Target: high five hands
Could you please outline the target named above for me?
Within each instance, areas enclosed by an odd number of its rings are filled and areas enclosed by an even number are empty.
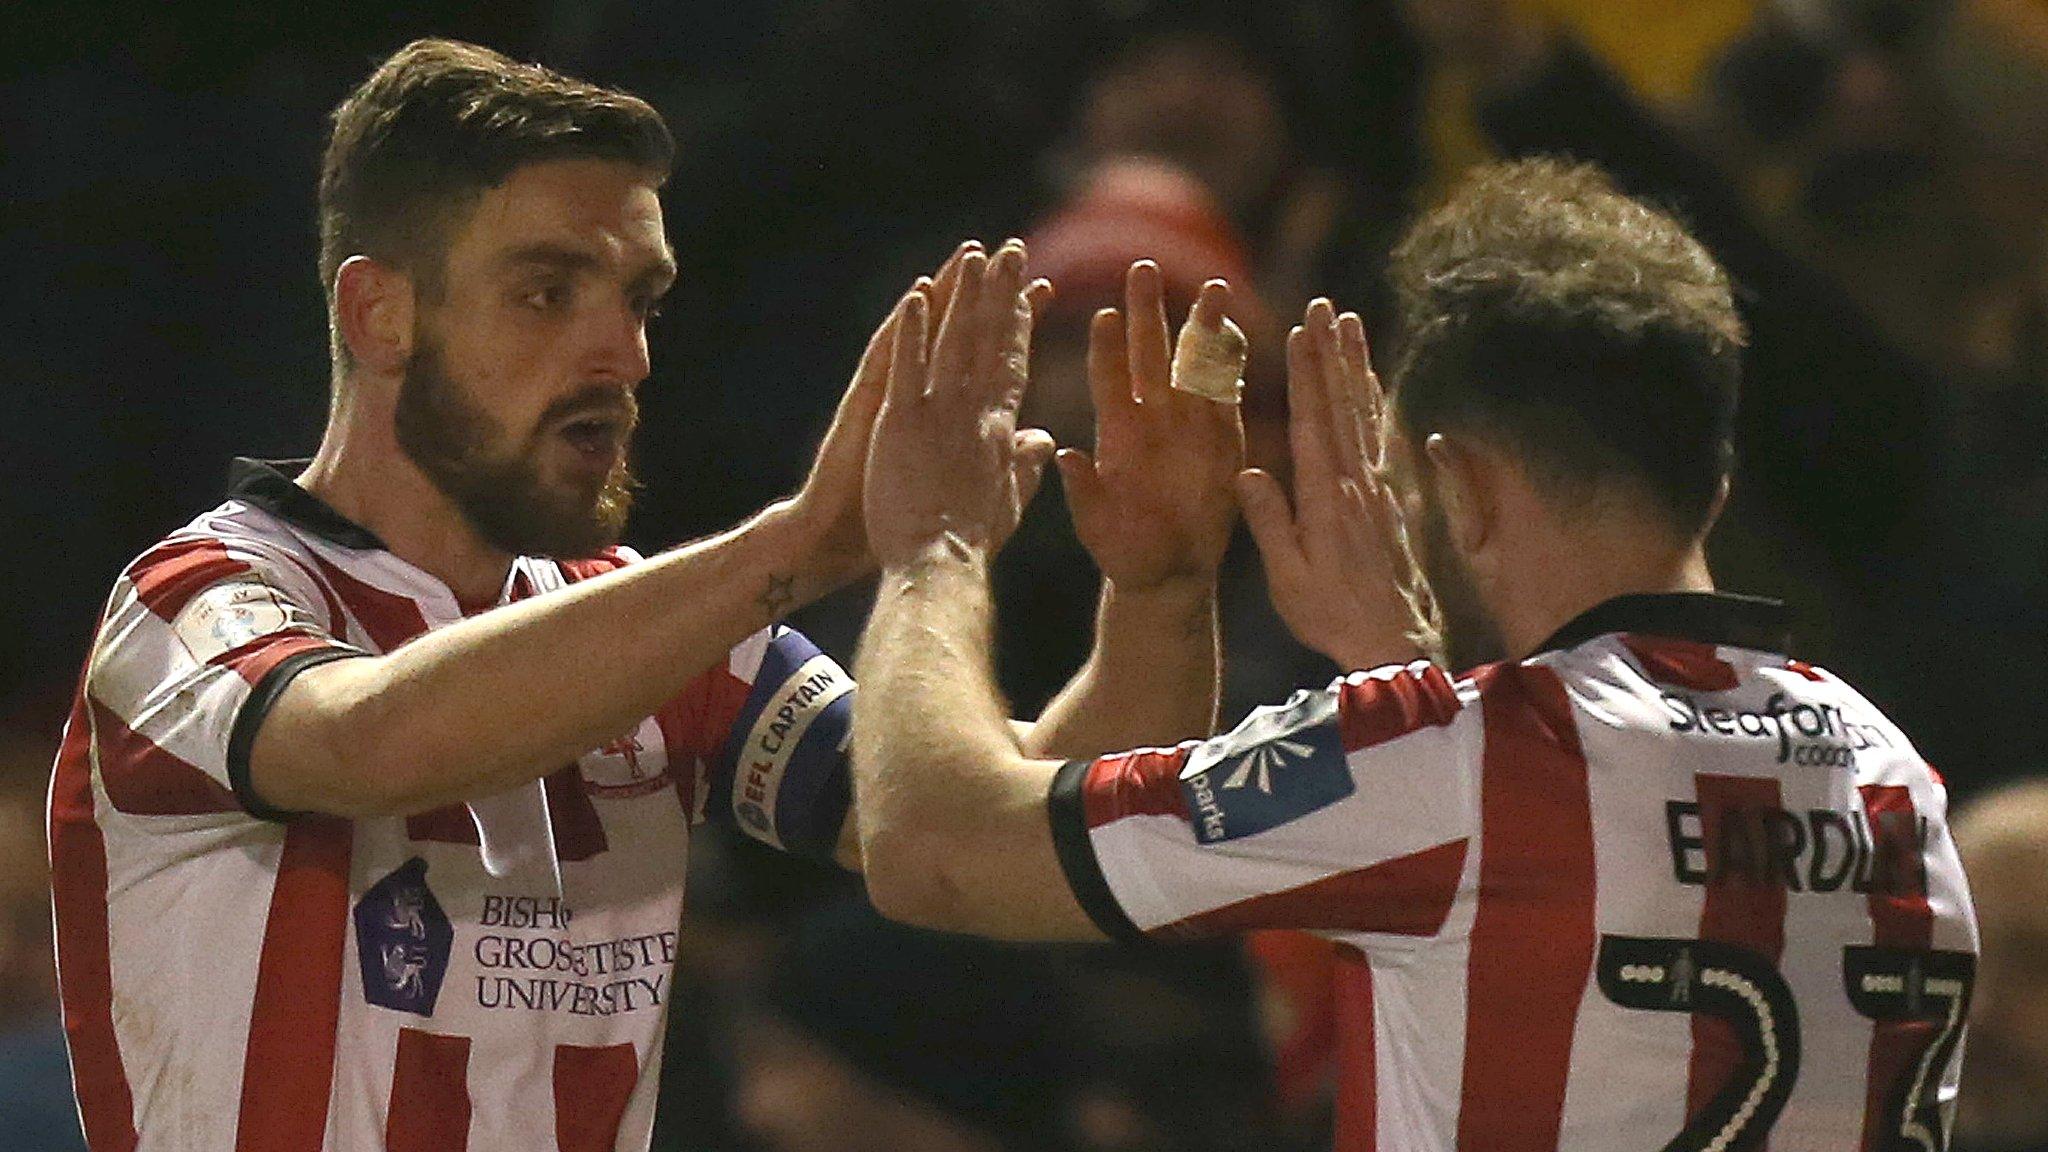
[[[1354,314],[1337,320],[1327,301],[1316,301],[1288,341],[1291,448],[1295,463],[1294,508],[1273,476],[1243,469],[1243,434],[1238,408],[1171,389],[1172,358],[1161,274],[1148,260],[1127,272],[1125,309],[1098,312],[1091,327],[1088,372],[1099,423],[1095,453],[1064,449],[1058,455],[1077,532],[1107,579],[1126,591],[1214,580],[1241,499],[1264,558],[1274,603],[1296,637],[1348,668],[1364,668],[1417,656],[1419,590],[1395,502],[1383,479],[1384,403],[1368,363],[1363,327]],[[1009,538],[1054,448],[1045,432],[1015,427],[1028,376],[1031,330],[1052,289],[1027,277],[1024,245],[1012,239],[991,255],[964,244],[935,279],[920,282],[904,296],[875,339],[888,342],[887,384],[866,459],[864,513],[873,556],[886,571],[912,567],[933,549],[987,558]],[[1204,286],[1192,312],[1194,322],[1216,327],[1229,304],[1228,287],[1214,280]]]
[[[1236,490],[1264,562],[1270,598],[1296,638],[1349,671],[1414,660],[1436,646],[1427,589],[1410,553],[1399,502],[1386,477],[1388,431],[1386,401],[1370,363],[1363,323],[1354,312],[1338,317],[1327,298],[1309,304],[1302,323],[1290,332],[1287,344],[1290,439],[1294,486],[1292,508],[1277,478],[1253,469],[1239,476]]]

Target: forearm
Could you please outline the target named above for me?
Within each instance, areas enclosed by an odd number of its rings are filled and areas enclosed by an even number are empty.
[[[529,781],[628,730],[745,638],[792,608],[829,590],[834,576],[807,570],[803,533],[786,506],[777,506],[732,530],[557,593],[502,608],[422,636],[384,657],[334,662],[308,670],[290,688],[258,732],[250,762],[256,794],[274,807],[344,814],[415,811],[493,793]]]
[[[989,668],[991,609],[983,557],[936,550],[925,563],[885,573],[855,667],[863,686],[855,706],[853,759],[859,832],[870,896],[887,915],[925,926],[1024,938],[1085,938],[1090,930],[1059,877],[1044,806],[1055,763],[1027,758],[1012,735]]]
[[[1145,591],[1123,592],[1106,580],[1098,609],[1095,647],[1085,665],[1044,711],[1023,742],[1028,754],[1066,759],[1096,756],[1131,747],[1171,744],[1213,733],[1220,699],[1221,647],[1214,581],[1184,581]]]

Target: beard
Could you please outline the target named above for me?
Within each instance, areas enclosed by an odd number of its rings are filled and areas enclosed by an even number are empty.
[[[1417,563],[1426,579],[1440,615],[1444,656],[1451,670],[1461,675],[1479,666],[1504,660],[1509,656],[1497,622],[1485,606],[1470,568],[1452,545],[1447,521],[1437,501],[1425,493],[1420,502]]]
[[[623,451],[607,474],[592,480],[548,476],[543,463],[548,438],[567,416],[600,407],[608,415],[621,411],[620,389],[595,384],[549,406],[523,443],[516,443],[448,372],[438,342],[421,331],[401,384],[394,414],[399,447],[458,509],[472,529],[491,546],[510,554],[569,559],[591,557],[620,541],[636,486]],[[629,441],[638,411],[629,392],[624,394],[625,426],[621,436]]]

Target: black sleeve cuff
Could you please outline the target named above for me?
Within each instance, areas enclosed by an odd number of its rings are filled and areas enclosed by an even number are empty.
[[[1068,885],[1094,924],[1109,938],[1129,943],[1151,942],[1119,905],[1102,871],[1091,840],[1085,809],[1083,785],[1094,761],[1076,760],[1065,763],[1055,774],[1048,797],[1048,812],[1053,840]]]
[[[292,681],[306,669],[333,661],[370,655],[353,649],[335,647],[309,650],[285,658],[262,677],[240,708],[231,729],[226,758],[227,772],[232,793],[247,813],[260,819],[283,823],[305,815],[271,807],[256,795],[250,781],[249,759],[255,738],[268,713]]]

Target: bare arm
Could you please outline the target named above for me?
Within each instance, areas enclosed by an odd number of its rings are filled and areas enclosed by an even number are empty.
[[[1067,886],[1056,852],[1047,811],[1048,791],[1059,762],[1028,757],[1008,729],[989,667],[990,609],[985,554],[956,538],[935,543],[918,558],[885,574],[856,667],[865,687],[855,707],[855,766],[861,837],[872,900],[889,917],[930,927],[1027,940],[1088,940],[1102,938]]]
[[[1189,583],[1125,593],[1106,580],[1098,608],[1095,644],[1087,661],[1023,735],[1020,746],[1031,755],[1076,759],[1148,744],[1167,744],[1212,733],[1216,723],[1222,667],[1214,583]]]
[[[255,795],[270,808],[348,816],[411,813],[495,793],[531,780],[632,727],[755,631],[870,568],[860,504],[866,448],[887,375],[901,303],[872,339],[802,491],[732,530],[554,594],[504,608],[433,632],[383,656],[337,661],[308,668],[289,684],[262,719],[249,753],[248,780]]]
[[[796,511],[787,503],[765,511],[739,528],[545,597],[523,602],[429,633],[387,655],[327,663],[308,669],[289,685],[263,722],[250,752],[250,782],[255,794],[273,808],[341,815],[406,814],[490,794],[532,780],[630,728],[753,632],[836,584],[835,573],[820,570]]]
[[[1002,497],[1009,429],[1023,385],[1019,368],[915,372],[900,357],[871,453],[868,477],[869,530],[884,576],[857,665],[868,692],[854,712],[856,795],[870,896],[890,916],[931,927],[1022,939],[1090,939],[1100,933],[1073,894],[1054,839],[1047,799],[1058,765],[1027,755],[1007,728],[990,673],[988,557],[1013,513]],[[1326,640],[1337,650],[1361,656],[1410,647],[1413,611],[1399,582],[1398,514],[1367,468],[1379,425],[1377,399],[1368,386],[1362,332],[1352,321],[1343,340],[1326,301],[1307,318],[1318,356],[1295,334],[1296,465],[1310,474],[1299,481],[1346,494],[1345,503],[1317,504],[1302,526],[1284,512],[1285,497],[1254,478],[1246,487],[1253,496],[1280,496],[1281,509],[1269,509],[1261,544],[1287,545],[1280,555],[1294,578],[1315,570],[1378,582],[1357,605],[1367,611],[1365,627],[1332,625]],[[1022,318],[984,313],[977,338],[1001,351],[1028,339],[1028,310]],[[1352,519],[1361,521],[1334,542],[1322,537]]]
[[[1215,729],[1222,667],[1214,581],[1237,514],[1230,484],[1243,459],[1243,435],[1237,407],[1175,390],[1163,281],[1156,264],[1140,260],[1127,271],[1124,309],[1101,311],[1091,326],[1087,371],[1098,424],[1094,455],[1066,449],[1058,458],[1077,533],[1104,575],[1094,648],[1087,663],[1050,705],[1022,744],[1032,754],[1073,758],[1208,735]],[[1229,288],[1218,280],[1204,285],[1187,323],[1220,333],[1229,303]]]

